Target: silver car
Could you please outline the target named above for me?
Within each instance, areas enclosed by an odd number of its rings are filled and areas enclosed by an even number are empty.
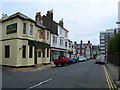
[[[105,59],[103,55],[98,55],[96,59],[96,63],[104,63],[105,65]]]

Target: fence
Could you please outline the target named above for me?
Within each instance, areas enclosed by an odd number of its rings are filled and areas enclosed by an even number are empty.
[[[116,53],[109,55],[111,54],[108,54],[107,58],[107,62],[108,61],[113,64],[119,67],[120,67],[120,52],[116,52]]]

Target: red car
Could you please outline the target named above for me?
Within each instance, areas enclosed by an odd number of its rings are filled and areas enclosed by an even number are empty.
[[[66,64],[70,64],[70,59],[69,59],[64,56],[59,56],[58,59],[53,60],[53,61],[57,68],[58,65],[65,66]]]

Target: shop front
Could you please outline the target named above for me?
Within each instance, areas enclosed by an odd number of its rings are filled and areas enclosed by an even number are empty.
[[[41,42],[29,40],[28,43],[29,46],[33,46],[35,48],[34,51],[34,64],[43,64],[50,63],[50,44],[48,44]]]

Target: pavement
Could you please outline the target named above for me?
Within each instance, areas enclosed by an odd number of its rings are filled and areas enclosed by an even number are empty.
[[[114,83],[117,87],[119,90],[120,88],[120,84],[119,75],[119,71],[118,66],[115,65],[108,62],[107,61],[105,65]]]
[[[54,67],[56,66],[52,63],[48,64],[41,64],[33,66],[27,67],[14,67],[2,66],[2,69],[10,70],[11,71],[16,71],[25,72],[29,72],[39,70],[47,69],[48,68]]]

